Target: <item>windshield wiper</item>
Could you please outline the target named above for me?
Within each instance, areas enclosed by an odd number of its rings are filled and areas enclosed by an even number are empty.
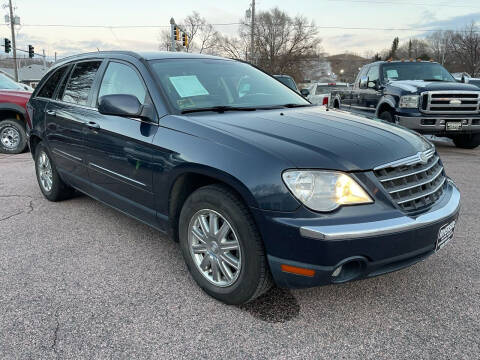
[[[312,104],[300,104],[290,103],[288,104],[282,104],[281,106],[288,108],[304,107],[308,107],[314,105]]]
[[[223,113],[227,111],[254,111],[257,109],[254,107],[246,107],[224,106],[214,106],[212,107],[207,107],[190,109],[182,110],[181,113],[183,114],[197,112],[204,112],[211,111],[221,113]]]
[[[423,81],[427,81],[438,82],[443,82],[447,81],[448,83],[448,80],[438,79],[423,79]]]

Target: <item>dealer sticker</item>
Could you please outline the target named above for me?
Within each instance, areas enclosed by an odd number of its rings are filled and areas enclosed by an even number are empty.
[[[440,250],[441,249],[453,238],[455,225],[457,220],[453,220],[453,221],[442,226],[439,231],[437,239],[436,247],[436,251]]]

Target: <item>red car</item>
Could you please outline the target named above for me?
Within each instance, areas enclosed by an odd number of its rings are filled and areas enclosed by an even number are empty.
[[[26,128],[30,121],[26,108],[26,104],[31,96],[31,92],[20,90],[0,90],[0,153],[15,154],[23,152],[27,145],[27,141]]]

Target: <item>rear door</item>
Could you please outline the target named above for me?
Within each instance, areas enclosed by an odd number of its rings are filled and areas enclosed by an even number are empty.
[[[362,89],[362,93],[360,105],[362,108],[362,112],[369,116],[374,116],[381,94],[374,85],[379,83],[379,65],[372,65],[369,69],[366,76],[367,76],[368,80],[366,89]]]
[[[85,189],[88,181],[88,173],[86,167],[86,150],[84,140],[85,125],[94,114],[96,110],[90,106],[91,96],[91,90],[98,70],[102,64],[101,60],[90,60],[76,63],[72,65],[65,75],[56,95],[56,99],[50,101],[45,110],[46,128],[46,134],[57,168],[72,185]]]
[[[141,119],[99,114],[98,110],[91,120],[96,125],[87,129],[85,140],[88,151],[87,160],[89,177],[95,192],[96,197],[138,218],[154,223],[156,219],[154,207],[155,201],[152,187],[153,165],[152,141],[158,129],[157,118],[147,122]],[[125,94],[136,96],[141,104],[151,104],[151,100],[141,74],[137,68],[129,63],[117,60],[112,60],[107,63],[106,69],[96,92],[95,104],[98,104],[98,99],[104,95]]]
[[[366,77],[369,67],[370,66],[366,65],[360,71],[355,81],[353,88],[351,99],[351,104],[350,108],[352,112],[360,113],[361,114],[364,112],[363,101],[364,96],[363,89],[360,88],[360,83],[362,79],[362,78]]]

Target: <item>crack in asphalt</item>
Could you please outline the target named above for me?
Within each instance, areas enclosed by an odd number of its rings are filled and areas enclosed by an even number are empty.
[[[60,325],[58,317],[58,310],[56,310],[55,314],[56,326],[54,330],[54,334],[53,342],[51,348],[52,350],[55,354],[57,359],[58,359],[60,355],[59,355],[57,347],[58,338],[58,334]]]
[[[2,218],[0,218],[0,222],[4,221],[19,215],[24,214],[29,214],[34,211],[33,203],[35,199],[35,198],[29,195],[21,195],[14,194],[10,195],[0,195],[0,198],[9,198],[13,197],[26,198],[30,199],[27,205],[28,209],[29,210],[22,210],[16,213],[7,216]]]

